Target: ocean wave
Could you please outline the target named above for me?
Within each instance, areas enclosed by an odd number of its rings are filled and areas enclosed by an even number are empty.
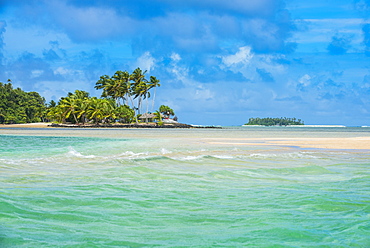
[[[190,156],[174,157],[171,159],[182,161],[191,161],[198,160],[204,158],[204,155],[192,156],[194,155],[188,155]]]
[[[126,151],[122,153],[121,153],[115,157],[118,158],[136,158],[148,156],[150,154],[147,152],[140,152],[136,153],[132,151]]]
[[[320,157],[313,155],[315,153],[301,152],[294,152],[290,153],[253,153],[248,156],[252,158],[265,159],[299,159],[304,158],[315,159]]]
[[[163,154],[170,154],[173,152],[166,149],[167,148],[162,148],[160,152]]]
[[[94,155],[84,155],[77,151],[72,147],[68,147],[69,150],[67,154],[71,156],[82,158],[96,158],[96,156]]]

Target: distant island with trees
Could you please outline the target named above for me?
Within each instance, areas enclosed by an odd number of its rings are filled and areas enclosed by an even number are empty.
[[[250,118],[248,123],[244,124],[246,125],[250,125],[269,126],[279,126],[298,125],[304,125],[304,123],[301,119],[291,118],[282,117],[280,118]]]

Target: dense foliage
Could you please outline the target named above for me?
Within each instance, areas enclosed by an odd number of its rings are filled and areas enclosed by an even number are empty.
[[[161,105],[159,109],[159,112],[163,114],[166,118],[170,118],[170,116],[174,116],[175,114],[173,109],[168,106],[164,105]]]
[[[137,68],[131,74],[126,71],[118,71],[111,77],[104,75],[96,83],[95,88],[103,90],[101,98],[94,97],[90,97],[88,92],[77,90],[60,99],[58,103],[52,101],[48,104],[45,104],[45,100],[37,92],[24,92],[19,88],[13,89],[11,83],[4,84],[0,82],[0,123],[26,123],[44,121],[52,121],[60,123],[72,123],[76,124],[95,123],[113,123],[118,122],[125,123],[138,122],[138,115],[139,117],[146,99],[146,113],[149,113],[149,99],[153,94],[153,99],[151,102],[151,108],[153,112],[156,88],[160,86],[159,81],[156,77],[150,76],[149,81],[145,76],[146,71]],[[162,113],[167,119],[175,113],[170,107],[162,105],[160,109],[154,113],[155,117],[158,121],[162,120]]]
[[[46,108],[45,103],[45,99],[36,92],[25,92],[19,88],[14,89],[10,82],[4,84],[0,82],[0,124],[30,123],[35,122],[39,122],[44,120],[45,112]]]
[[[141,113],[144,101],[146,99],[146,113],[149,109],[149,98],[152,96],[150,90],[154,88],[152,107],[154,108],[155,88],[160,86],[159,81],[152,75],[148,81],[145,77],[146,70],[143,72],[139,67],[131,74],[126,71],[118,71],[112,76],[104,75],[96,82],[95,89],[102,89],[102,98],[90,97],[87,92],[77,90],[73,93],[69,93],[67,97],[61,99],[55,107],[51,107],[47,117],[55,121],[64,123],[67,122],[79,124],[90,123],[112,123],[117,122],[126,123],[130,123],[134,121],[138,122],[138,117]]]
[[[244,124],[247,125],[254,125],[273,126],[278,126],[297,125],[304,125],[304,122],[300,119],[297,120],[296,118],[289,118],[283,117],[285,118],[250,118],[248,123]]]
[[[77,124],[94,123],[110,123],[118,121],[122,123],[129,123],[133,121],[134,117],[134,111],[126,105],[122,105],[118,106],[113,98],[104,98],[100,99],[95,97],[90,97],[88,92],[77,90],[73,93],[69,93],[67,97],[63,97],[56,106],[49,109],[47,116],[54,121],[63,123],[68,122]]]
[[[129,106],[136,112],[135,117],[137,123],[137,116],[141,114],[143,105],[143,102],[146,98],[146,112],[149,112],[149,99],[151,96],[150,90],[154,88],[154,94],[152,103],[152,107],[151,111],[153,112],[156,88],[160,86],[159,81],[156,77],[152,76],[151,75],[149,80],[146,79],[145,76],[146,71],[143,71],[139,68],[134,70],[132,74],[126,71],[117,71],[114,75],[110,77],[107,75],[101,76],[97,82],[95,88],[98,89],[103,89],[101,97],[109,97],[115,100],[118,105],[122,104]]]

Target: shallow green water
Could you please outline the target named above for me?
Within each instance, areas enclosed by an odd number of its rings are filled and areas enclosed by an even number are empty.
[[[195,143],[196,137],[250,137],[317,136],[344,137],[370,134],[361,130],[324,131],[320,130],[267,131],[258,129],[252,132],[241,129],[220,130],[173,130],[169,131],[145,130],[78,130],[74,131],[48,130],[21,131],[17,134],[3,130],[0,139],[0,247],[370,247],[370,152],[310,150],[291,148],[251,146],[211,145],[201,141]]]

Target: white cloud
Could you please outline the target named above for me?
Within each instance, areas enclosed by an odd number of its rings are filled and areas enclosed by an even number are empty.
[[[71,70],[67,69],[63,67],[59,67],[54,70],[54,74],[64,75],[68,75],[71,74]]]
[[[135,32],[135,28],[139,22],[127,16],[121,16],[116,12],[114,8],[108,7],[104,8],[100,7],[92,7],[82,8],[67,4],[63,1],[51,1],[47,3],[48,10],[57,23],[59,24],[68,32],[69,36],[76,40],[103,40],[107,37],[117,37]]]
[[[171,59],[176,62],[181,60],[181,59],[180,55],[176,53],[172,53],[171,55]]]
[[[236,54],[232,55],[224,56],[222,59],[222,60],[225,65],[230,67],[231,66],[240,63],[246,64],[250,62],[254,55],[251,52],[251,47],[247,46],[243,46],[245,47],[240,47],[238,52]]]
[[[150,52],[145,52],[143,55],[138,58],[135,64],[135,67],[139,67],[143,70],[145,71],[146,69],[149,73],[155,66],[155,61],[156,61],[154,57],[152,56]]]
[[[303,86],[307,86],[311,84],[311,77],[307,74],[306,74],[299,79],[299,83],[303,85]]]
[[[209,89],[208,89],[201,85],[200,84],[196,90],[195,89],[195,94],[193,96],[194,99],[197,100],[201,100],[203,101],[209,99],[213,99],[214,97],[214,93]]]
[[[36,78],[40,76],[44,73],[44,70],[32,70],[31,73],[31,78]]]

